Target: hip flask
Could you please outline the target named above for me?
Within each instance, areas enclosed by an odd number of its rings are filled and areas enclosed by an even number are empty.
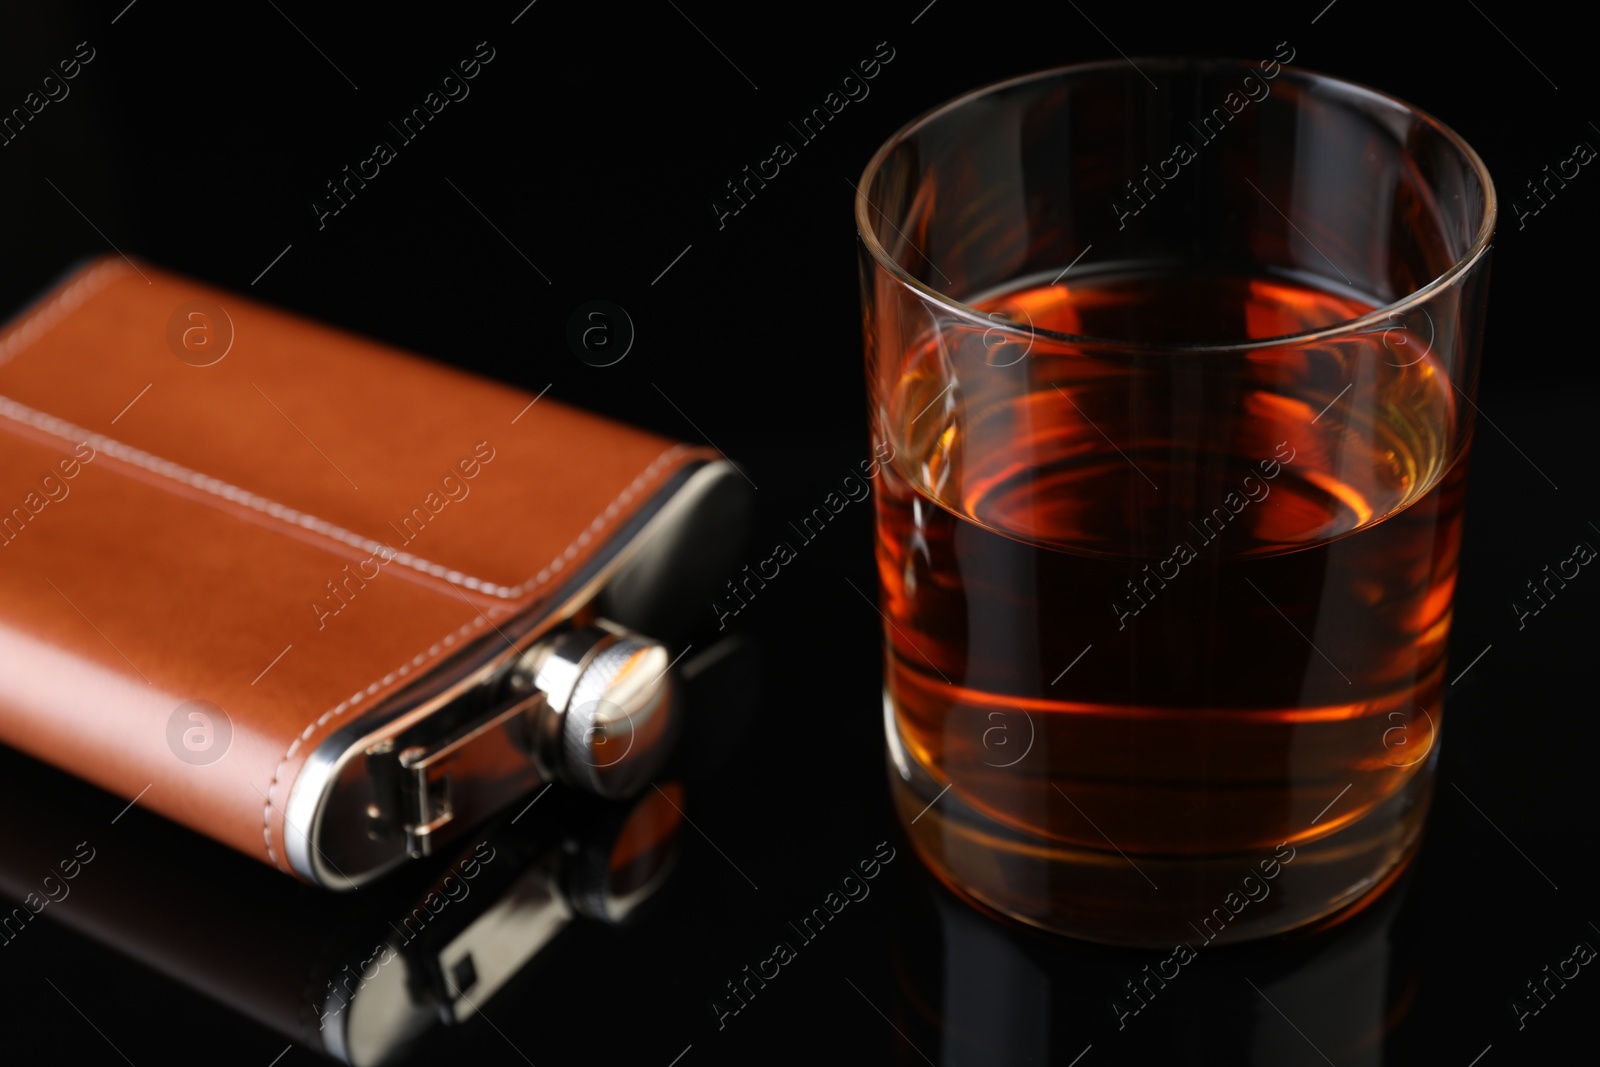
[[[714,451],[674,442],[118,256],[79,267],[0,333],[0,740],[311,884],[348,890],[444,845],[487,816],[553,782],[615,798],[645,789],[670,749],[680,716],[669,645],[683,599],[713,585],[738,545],[749,501],[735,470]]]

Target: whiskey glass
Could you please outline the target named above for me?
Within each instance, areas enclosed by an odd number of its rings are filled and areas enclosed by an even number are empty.
[[[1376,90],[1290,67],[1287,45],[1268,60],[1121,59],[1034,73],[969,93],[905,125],[869,161],[856,192],[866,363],[874,446],[889,456],[874,496],[885,658],[884,717],[894,802],[914,848],[940,879],[981,907],[1048,930],[1107,943],[1165,947],[1246,940],[1313,923],[1372,896],[1401,872],[1419,842],[1437,760],[1496,193],[1482,160],[1460,137],[1431,116]]]

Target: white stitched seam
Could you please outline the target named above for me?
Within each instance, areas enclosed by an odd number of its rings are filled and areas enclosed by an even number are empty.
[[[437,656],[471,630],[481,628],[488,619],[481,613],[477,618],[447,636],[393,671],[359,691],[309,724],[293,740],[274,770],[263,808],[263,836],[269,858],[278,867],[288,873],[290,869],[277,854],[272,843],[271,820],[274,793],[286,765],[314,732],[352,706]],[[534,577],[516,588],[531,587],[535,590],[552,578],[627,506],[634,496],[652,480],[661,467],[682,452],[686,446],[675,445],[662,454],[638,475],[578,536],[569,546]]]
[[[126,272],[128,268],[124,260],[105,261],[83,273],[76,281],[66,287],[47,303],[39,307],[20,321],[0,339],[0,365],[7,363],[55,325],[63,317],[74,310],[114,278]]]
[[[263,813],[264,825],[263,834],[267,852],[273,863],[285,872],[292,873],[288,867],[277,855],[272,843],[270,820],[273,804],[273,794],[286,764],[317,729],[366,697],[375,694],[381,687],[407,675],[416,667],[439,655],[473,630],[481,628],[488,620],[482,614],[461,627],[393,671],[354,694],[307,725],[293,740],[275,768],[267,793]]]
[[[133,465],[348,546],[381,556],[394,551],[389,560],[430,576],[500,599],[518,599],[533,585],[541,584],[586,546],[592,534],[587,529],[565,553],[532,578],[510,587],[490,582],[406,552],[395,552],[392,547],[269,499],[42,412],[0,394],[0,415],[72,442],[88,441],[96,450]],[[682,446],[678,446],[659,456],[635,482],[650,478]],[[602,517],[607,519],[638,490],[632,486]]]

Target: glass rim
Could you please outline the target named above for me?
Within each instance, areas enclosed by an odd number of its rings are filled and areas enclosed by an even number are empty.
[[[1141,351],[1192,352],[1244,352],[1346,336],[1383,323],[1395,329],[1394,318],[1447,289],[1473,268],[1490,249],[1498,216],[1498,195],[1485,162],[1462,136],[1432,114],[1393,95],[1350,80],[1280,63],[1281,73],[1304,83],[1330,86],[1351,97],[1400,109],[1424,122],[1453,146],[1477,174],[1483,190],[1483,217],[1471,245],[1450,266],[1408,294],[1359,316],[1308,330],[1267,338],[1217,342],[1154,342],[1064,333],[1006,319],[996,320],[971,305],[936,290],[914,277],[889,255],[870,225],[869,209],[889,222],[889,217],[867,198],[867,191],[890,152],[934,120],[983,97],[1030,82],[1081,75],[1122,65],[1188,69],[1227,65],[1251,67],[1260,61],[1223,57],[1166,57],[1097,60],[1048,68],[996,81],[973,89],[929,109],[904,124],[880,145],[863,169],[856,191],[854,211],[858,236],[878,266],[929,301],[986,329],[1009,329],[1030,338]]]

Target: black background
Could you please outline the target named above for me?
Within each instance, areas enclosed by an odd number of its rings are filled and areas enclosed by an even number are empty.
[[[627,931],[574,931],[557,962],[511,984],[442,1050],[466,1063],[868,1062],[1298,1063],[1500,1064],[1592,1055],[1600,979],[1585,970],[1520,1031],[1509,1004],[1541,969],[1600,939],[1592,866],[1594,606],[1600,579],[1582,576],[1520,631],[1509,603],[1530,577],[1597,537],[1586,423],[1594,419],[1591,256],[1600,181],[1588,168],[1520,228],[1511,200],[1580,141],[1598,144],[1587,37],[1562,14],[1499,3],[1226,5],[937,3],[712,6],[703,2],[342,5],[333,13],[298,0],[212,5],[122,1],[7,10],[0,18],[0,110],[8,112],[85,39],[96,57],[0,156],[0,303],[17,307],[78,258],[115,248],[250,296],[678,438],[715,441],[759,485],[753,545],[765,545],[867,455],[851,186],[874,148],[908,118],[971,87],[1032,69],[1129,53],[1264,56],[1288,40],[1300,65],[1371,84],[1438,114],[1482,152],[1503,196],[1450,676],[1490,649],[1449,691],[1450,725],[1428,837],[1405,891],[1324,941],[1214,951],[1120,1032],[1108,1001],[1154,954],[1116,954],[979,926],[982,954],[950,963],[970,913],[931,890],[894,828],[883,783],[877,616],[845,582],[871,589],[870,509],[851,508],[735,621],[763,649],[767,677],[738,756],[693,786],[683,864],[657,907]],[[273,1062],[286,1040],[196,991],[58,924],[41,924],[0,952],[0,993],[12,1041],[29,1032],[80,1062]],[[901,848],[878,887],[720,1031],[708,1001],[882,840]],[[1290,973],[1361,939],[1387,953],[1383,1034],[1345,1030],[1338,1010],[1275,1010],[1247,982]],[[863,101],[854,103],[722,229],[708,201],[884,40],[895,50]],[[496,53],[470,88],[321,229],[310,203],[482,40]],[[638,331],[628,358],[607,369],[584,365],[565,341],[572,311],[593,298],[624,306]],[[969,968],[988,976],[987,999],[942,1033],[949,997],[979,986]],[[170,868],[160,906],[183,910],[196,880]],[[134,842],[149,818],[136,810],[118,824]],[[195,840],[195,868],[229,862]],[[85,790],[82,803],[115,812],[123,802]],[[2,816],[26,833],[25,805]],[[296,1046],[278,1064],[315,1061]]]

